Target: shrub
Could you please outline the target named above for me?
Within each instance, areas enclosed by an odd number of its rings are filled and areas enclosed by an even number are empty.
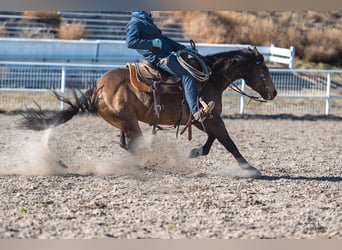
[[[230,35],[229,27],[231,27],[229,23],[231,21],[223,18],[216,14],[207,12],[189,12],[184,15],[183,21],[184,29],[189,36],[195,35],[195,37],[186,37],[189,39],[193,39],[198,42],[215,43],[224,43]]]
[[[83,23],[79,22],[74,22],[70,23],[70,24],[66,22],[62,22],[60,25],[58,32],[58,38],[62,39],[71,40],[77,40],[82,38],[85,34],[85,26]]]
[[[196,12],[185,14],[184,27],[188,34],[196,34],[196,38],[199,42],[220,43],[251,43],[257,45],[271,44],[272,39],[272,35],[275,28],[272,19],[268,18],[260,19],[248,13],[227,11],[219,11],[217,12]]]
[[[311,28],[307,33],[306,41],[306,45],[304,51],[304,58],[309,61],[318,62],[337,64],[341,64],[342,52],[342,42],[341,44],[342,31],[334,28],[326,29],[326,30],[315,28]]]
[[[262,19],[258,19],[257,17],[250,15],[249,15],[242,19],[241,20],[240,26],[236,27],[235,26],[235,31],[238,35],[240,32],[241,41],[257,45],[269,45],[272,43],[275,29],[272,19],[268,18]]]
[[[322,12],[310,11],[297,12],[289,11],[257,11],[253,12],[219,11],[214,12],[188,12],[184,13],[184,19],[183,23],[185,32],[196,35],[195,39],[199,42],[220,43],[230,43],[259,45],[268,46],[271,44],[281,47],[286,47],[295,46],[296,56],[314,62],[322,62],[342,66],[342,45],[341,41],[342,33],[342,14],[337,11]]]
[[[305,42],[306,38],[305,37],[305,33],[301,31],[301,30],[295,27],[284,27],[281,26],[276,30],[276,34],[283,34],[278,36],[278,37],[274,39],[273,44],[274,44],[280,47],[288,48],[292,45],[295,49],[296,56],[303,57],[304,53]]]
[[[6,28],[6,22],[2,22],[4,23],[0,24],[0,37],[5,37],[7,35]]]
[[[59,16],[57,12],[55,11],[24,11],[23,14],[23,16],[32,17],[38,17],[38,19],[28,19],[23,18],[22,21],[39,22],[41,22],[54,25],[59,25],[61,21]]]

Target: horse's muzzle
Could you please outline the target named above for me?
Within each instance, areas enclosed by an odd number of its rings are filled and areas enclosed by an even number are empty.
[[[277,95],[277,91],[275,90],[271,93],[268,92],[266,93],[262,96],[264,98],[262,99],[269,100],[273,100]]]

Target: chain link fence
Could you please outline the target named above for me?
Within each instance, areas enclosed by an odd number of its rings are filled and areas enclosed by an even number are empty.
[[[278,91],[278,95],[274,100],[263,103],[254,102],[243,96],[237,94],[228,88],[224,93],[223,98],[223,115],[244,114],[270,114],[315,115],[330,114],[342,116],[342,70],[316,70],[282,69],[270,69],[271,76],[275,84]],[[5,111],[10,111],[23,110],[34,107],[38,104],[44,109],[55,110],[62,108],[61,103],[56,100],[52,94],[52,90],[68,94],[72,88],[86,89],[93,84],[107,71],[113,68],[120,67],[124,67],[124,65],[99,65],[91,64],[85,65],[61,63],[31,63],[9,62],[0,62],[0,110]],[[255,94],[242,80],[238,80],[236,83],[249,94]]]

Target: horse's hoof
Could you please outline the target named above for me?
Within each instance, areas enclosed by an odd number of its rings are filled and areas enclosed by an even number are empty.
[[[119,142],[119,146],[124,149],[127,150],[128,150],[128,148],[126,144],[120,143]]]
[[[263,175],[261,173],[259,170],[252,166],[248,164],[240,164],[241,170],[241,175],[244,175],[241,177],[252,178],[257,178]]]
[[[203,152],[202,147],[199,147],[197,148],[192,149],[190,153],[189,158],[196,158],[203,155],[202,150]]]
[[[58,164],[59,166],[64,168],[68,168],[69,167],[60,160],[58,160]]]
[[[248,171],[249,177],[250,178],[258,178],[262,176],[261,172],[255,168],[254,167],[250,167],[252,168],[250,169],[245,170]]]

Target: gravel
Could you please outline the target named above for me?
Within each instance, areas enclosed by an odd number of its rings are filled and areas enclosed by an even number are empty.
[[[145,137],[138,156],[134,158],[118,146],[120,132],[96,116],[78,116],[69,122],[52,130],[39,132],[17,130],[15,126],[20,116],[0,114],[0,238],[32,238],[51,239],[116,238],[123,239],[156,238],[169,239],[268,238],[342,239],[342,199],[341,195],[342,169],[342,127],[339,119],[226,119],[225,123],[242,154],[263,174],[259,179],[232,177],[239,172],[234,159],[219,142],[215,142],[209,155],[195,159],[186,158],[191,149],[205,142],[206,136],[198,130],[193,130],[193,141],[188,141],[185,134],[176,139],[176,130],[159,131],[156,137],[151,135],[151,127],[142,124]]]

